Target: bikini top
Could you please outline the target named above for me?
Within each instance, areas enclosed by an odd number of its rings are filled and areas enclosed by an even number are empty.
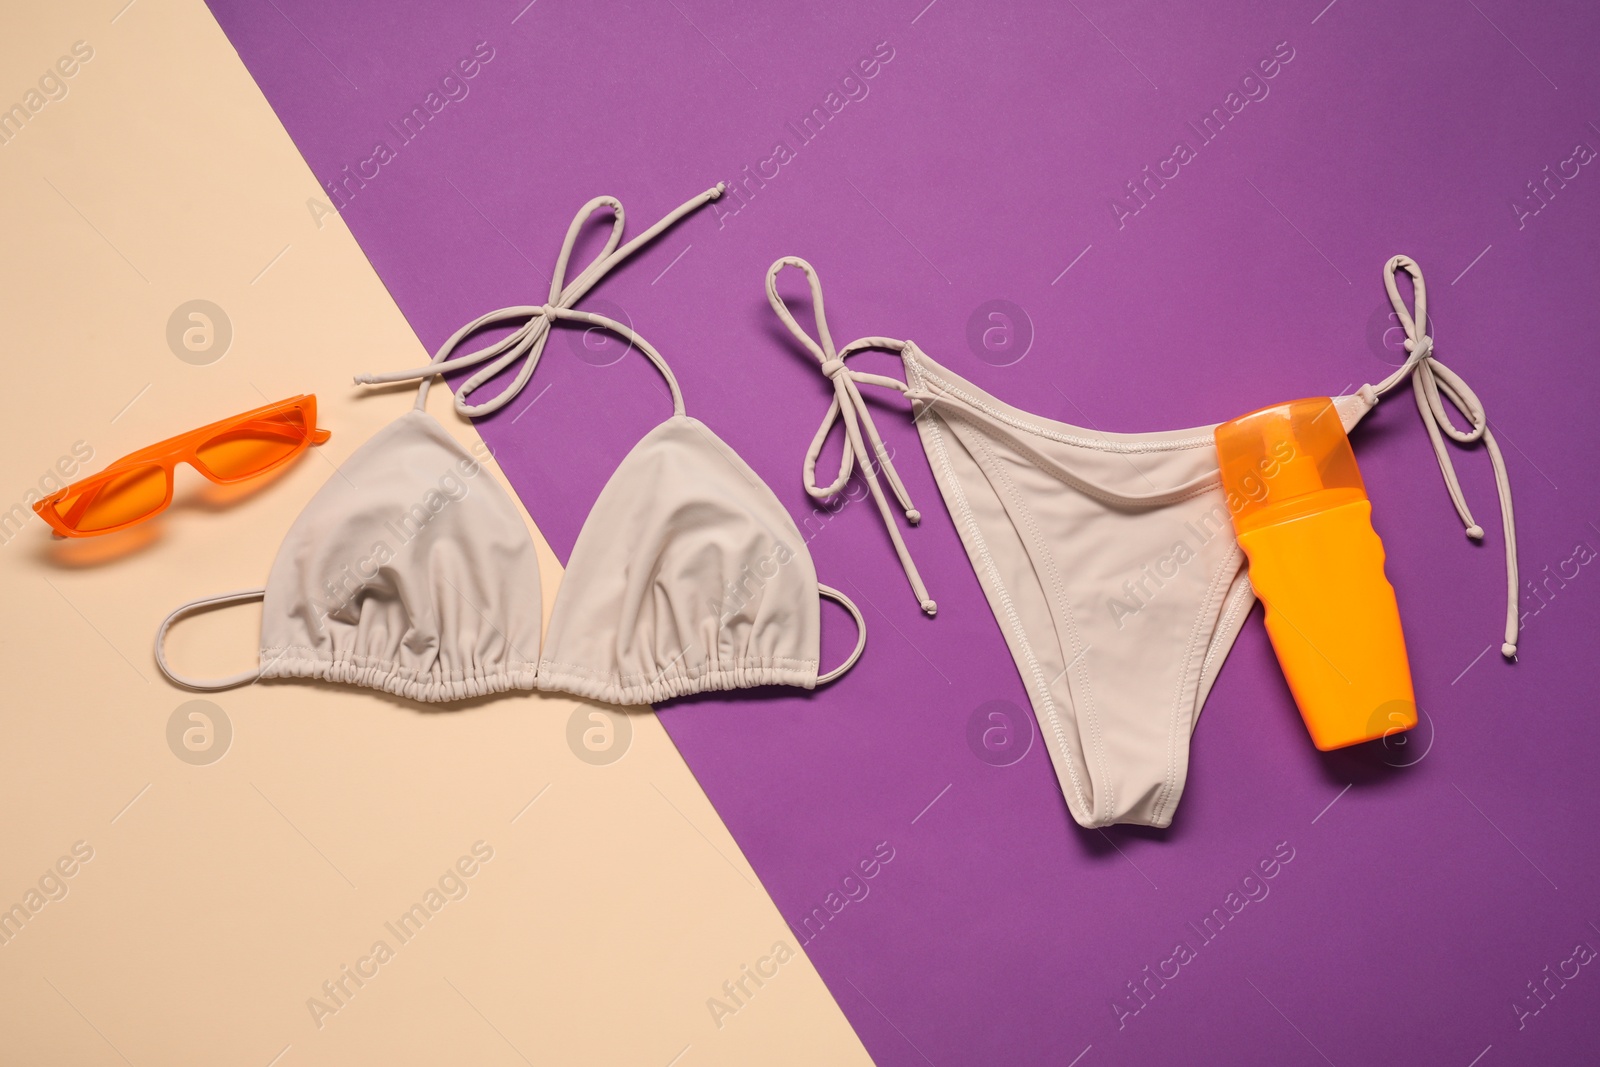
[[[566,234],[546,303],[491,310],[455,331],[425,368],[357,377],[361,385],[421,379],[415,407],[360,446],[308,503],[282,542],[265,587],[204,598],[178,607],[159,626],[154,649],[162,673],[179,685],[205,692],[273,678],[313,678],[371,687],[420,701],[445,701],[510,690],[559,691],[612,703],[641,704],[699,692],[779,684],[809,689],[843,675],[858,659],[866,642],[862,614],[844,593],[819,583],[804,538],[770,489],[736,453],[699,420],[687,416],[679,385],[659,352],[626,324],[572,306],[608,272],[680,219],[722,194],[718,184],[623,245],[623,206],[612,197],[595,197],[579,211]],[[660,371],[670,390],[674,413],[636,444],[608,481],[582,527],[556,597],[548,632],[541,632],[542,594],[534,544],[512,499],[423,407],[431,379],[449,371],[479,366],[455,393],[454,407],[467,417],[489,414],[509,404],[532,377],[554,324],[561,320],[601,327],[623,336]],[[199,611],[257,598],[264,602],[259,667],[217,680],[187,678],[168,665],[164,635],[177,620]],[[845,663],[819,675],[820,596],[837,600],[855,619],[859,638]],[[569,284],[564,281],[577,236],[591,213],[604,207],[614,218],[604,251]],[[520,359],[514,379],[488,402],[469,403],[473,391]],[[511,333],[476,352],[453,353],[482,329],[515,323]]]

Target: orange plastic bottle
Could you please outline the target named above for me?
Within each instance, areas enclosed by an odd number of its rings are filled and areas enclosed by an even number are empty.
[[[1316,747],[1326,752],[1409,729],[1418,722],[1412,682],[1395,592],[1384,573],[1385,551],[1371,524],[1371,507],[1352,449],[1331,398],[1301,399],[1265,408],[1220,425],[1215,432],[1223,484],[1238,541],[1248,558],[1251,583],[1265,608],[1265,625],[1290,688]]]

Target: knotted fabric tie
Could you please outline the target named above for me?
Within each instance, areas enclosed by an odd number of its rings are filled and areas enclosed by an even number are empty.
[[[879,337],[864,337],[836,351],[826,322],[823,297],[815,268],[799,257],[784,257],[775,262],[766,275],[767,296],[775,312],[801,344],[814,356],[835,390],[831,404],[806,453],[803,478],[807,493],[815,499],[826,499],[839,493],[848,482],[858,461],[908,580],[922,610],[932,617],[938,608],[927,591],[900,533],[877,476],[881,471],[910,523],[915,524],[921,520],[880,436],[858,388],[858,383],[878,385],[904,393],[907,385],[893,378],[849,370],[844,361],[850,354],[873,347],[902,353],[908,342]],[[814,339],[800,326],[777,291],[776,278],[787,267],[796,267],[805,274],[810,288],[818,337]],[[819,486],[816,481],[816,465],[828,435],[842,414],[846,436],[837,477],[829,486]]]
[[[1409,256],[1396,255],[1384,265],[1384,281],[1392,306],[1406,334],[1407,363],[1374,388],[1380,396],[1410,377],[1418,409],[1426,428],[1449,495],[1470,539],[1481,540],[1485,532],[1475,521],[1466,502],[1443,437],[1447,436],[1463,446],[1482,440],[1490,460],[1500,504],[1505,542],[1507,590],[1506,624],[1502,654],[1510,660],[1516,656],[1519,627],[1516,532],[1509,478],[1502,453],[1489,426],[1483,404],[1464,380],[1433,356],[1433,339],[1427,334],[1426,291],[1421,268]],[[1414,295],[1414,311],[1407,308],[1397,286],[1397,269],[1411,276]],[[1470,430],[1458,430],[1442,405],[1445,398],[1471,423]]]
[[[575,309],[573,305],[610,271],[685,216],[721,196],[725,186],[721,183],[682,205],[640,235],[623,244],[624,208],[615,197],[597,196],[582,207],[570,224],[553,274],[547,302],[542,305],[516,305],[489,312],[463,325],[441,346],[428,366],[402,371],[357,375],[356,384],[378,384],[421,379],[416,407],[423,408],[429,383],[436,375],[486,363],[455,390],[454,405],[458,412],[469,417],[487,416],[505,406],[526,386],[536,369],[555,320],[566,319],[590,323],[618,334],[635,346],[661,371],[670,388],[675,414],[683,415],[684,407],[680,389],[662,356],[627,325],[601,315]],[[565,279],[579,233],[591,214],[604,207],[613,215],[612,231],[602,252],[568,284]],[[520,321],[519,325],[503,338],[479,350],[459,355],[452,355],[465,340],[483,328]],[[513,380],[495,396],[481,404],[469,404],[468,397],[479,387],[519,360],[521,364]]]

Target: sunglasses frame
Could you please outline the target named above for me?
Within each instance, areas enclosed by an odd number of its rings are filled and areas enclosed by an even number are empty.
[[[79,480],[35,502],[32,509],[58,534],[65,537],[93,537],[126,529],[159,515],[171,505],[175,489],[175,469],[181,463],[186,463],[213,483],[223,485],[238,484],[268,473],[299,457],[309,446],[324,443],[331,435],[328,430],[317,428],[316,396],[302,394],[215,422],[121,457],[101,472]],[[200,448],[227,431],[239,428],[253,421],[298,411],[302,413],[303,425],[311,429],[291,451],[261,468],[232,478],[224,478],[207,468],[199,455]],[[58,509],[62,502],[95,490],[111,480],[135,470],[162,469],[165,475],[165,495],[160,504],[147,513],[119,524],[90,531],[79,530],[69,525]]]

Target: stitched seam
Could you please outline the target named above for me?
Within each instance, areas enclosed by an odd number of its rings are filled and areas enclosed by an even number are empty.
[[[322,655],[319,648],[302,645],[262,647],[261,654],[275,661],[283,660],[284,654],[291,652],[310,653],[305,657],[296,657],[288,662],[333,663],[348,663],[364,669],[380,669],[414,679],[433,680],[443,677],[461,680],[486,677],[503,672],[508,669],[537,669],[537,661],[519,660],[507,660],[503,667],[494,668],[492,672],[480,670],[476,671],[459,668],[441,669],[437,672],[423,673],[388,660],[353,652],[338,652],[330,656]]]
[[[1210,612],[1212,602],[1224,577],[1232,571],[1233,552],[1231,552],[1225,564],[1218,567],[1208,588],[1200,610],[1196,615],[1186,644],[1182,667],[1177,678],[1171,712],[1169,717],[1167,773],[1157,797],[1152,817],[1159,824],[1175,786],[1177,743],[1177,718],[1181,710],[1184,684],[1194,656],[1202,622]],[[1185,745],[1190,742],[1186,736]]]
[[[1230,601],[1219,625],[1219,631],[1231,628],[1233,620],[1238,613],[1242,604],[1253,597],[1248,581],[1244,587],[1245,594]],[[1208,652],[1206,657],[1202,664],[1202,678],[1210,666],[1213,659],[1216,654],[1218,646],[1213,646]],[[1230,557],[1229,563],[1236,563],[1238,550],[1236,545],[1235,555]]]
[[[1176,751],[1176,721],[1181,705],[1182,691],[1189,667],[1192,661],[1201,619],[1205,616],[1211,597],[1221,573],[1220,568],[1213,577],[1201,606],[1194,619],[1186,644],[1181,668],[1177,675],[1169,719],[1167,743],[1168,752],[1167,767],[1162,784],[1157,794],[1152,817],[1158,822],[1164,813],[1175,777]]]
[[[1091,482],[1073,474],[1060,464],[1051,460],[1019,441],[1012,441],[1013,445],[1045,473],[1067,484],[1077,492],[1120,510],[1125,510],[1132,506],[1152,509],[1171,506],[1210,493],[1220,482],[1220,473],[1217,479],[1179,493],[1175,490],[1167,494],[1158,494],[1154,499],[1140,500],[1122,496],[1096,486]],[[951,409],[946,413],[981,431],[987,429],[977,419],[956,409]]]
[[[1089,823],[1093,823],[1093,809],[1084,794],[1055,704],[1032,650],[1031,644],[1022,630],[1008,591],[1001,580],[986,543],[974,520],[969,503],[952,469],[937,420],[931,418],[927,425],[951,491],[955,498],[964,523],[977,547],[995,589],[1001,598],[1012,633],[1023,651],[1046,708],[1046,712],[1079,802]]]
[[[742,659],[729,664],[711,668],[674,665],[660,671],[624,674],[556,660],[540,660],[539,669],[553,668],[590,678],[628,686],[652,683],[665,678],[696,678],[702,676],[713,676],[739,670],[768,669],[814,671],[818,664],[818,660],[800,660],[784,657],[775,657],[766,659]]]
[[[578,672],[546,671],[538,677],[538,687],[544,692],[562,692],[615,704],[645,704],[685,695],[766,685],[789,685],[807,689],[813,688],[816,681],[815,671],[776,667],[729,669],[706,672],[698,677],[664,676],[652,681],[624,685],[608,679],[586,677]]]
[[[1214,444],[1214,437],[1210,435],[1157,443],[1121,444],[1102,439],[1094,440],[1063,434],[1023,422],[989,406],[925,369],[920,369],[919,377],[933,382],[946,392],[1014,428],[1066,444],[1102,451],[1134,454],[1159,451],[1174,451]],[[915,358],[906,353],[906,358],[914,362]]]
[[[1159,822],[1175,787],[1177,743],[1177,718],[1181,710],[1183,687],[1194,656],[1201,629],[1202,620],[1209,614],[1211,603],[1229,567],[1219,566],[1212,578],[1201,606],[1195,617],[1185,649],[1183,663],[1176,682],[1168,733],[1168,765],[1167,774],[1157,798],[1153,817]],[[1190,743],[1190,738],[1185,738],[1185,744]]]
[[[428,684],[440,684],[448,682],[464,682],[500,678],[519,673],[536,673],[537,663],[509,663],[506,667],[474,672],[457,670],[443,671],[436,675],[420,673],[412,669],[380,661],[360,662],[354,659],[295,656],[276,656],[267,668],[274,669],[279,664],[315,667],[341,667],[365,671],[381,671],[388,677]]]
[[[1078,709],[1074,700],[1074,707],[1086,717],[1092,742],[1104,772],[1108,765],[1095,707],[1088,667],[1082,644],[1058,568],[1034,517],[1012,479],[985,438],[980,434],[977,443],[979,448],[989,460],[993,470],[985,472],[999,479],[1023,518],[1028,531],[1032,536],[1036,550],[1045,561],[1046,569],[1055,592],[1060,614],[1067,626],[1072,646],[1072,662],[1076,662],[1079,681],[1083,691],[1086,707]],[[1115,786],[1108,781],[1106,787],[1105,810],[1109,819],[1116,811]],[[1090,768],[1089,775],[1092,784],[1096,776]],[[1103,773],[1101,777],[1109,779],[1110,775]],[[1080,742],[1084,739],[1080,729]]]

